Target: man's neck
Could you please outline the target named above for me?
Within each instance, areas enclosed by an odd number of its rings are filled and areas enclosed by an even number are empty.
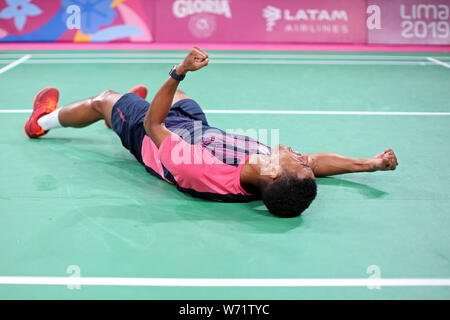
[[[247,162],[243,166],[240,176],[240,183],[242,187],[247,193],[254,194],[258,192],[258,184],[260,176],[260,168],[255,158],[259,155],[254,154],[249,157]]]

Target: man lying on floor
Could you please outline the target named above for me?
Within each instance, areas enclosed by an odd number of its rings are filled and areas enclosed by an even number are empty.
[[[172,68],[169,79],[162,85],[150,104],[145,100],[148,89],[144,86],[137,86],[124,95],[108,90],[95,97],[76,102],[59,109],[57,105],[59,94],[58,90],[52,87],[46,88],[37,94],[34,101],[33,112],[25,125],[25,132],[31,138],[36,138],[45,134],[51,129],[61,127],[72,127],[81,128],[103,119],[119,136],[124,147],[130,151],[149,173],[174,185],[181,191],[200,197],[218,201],[235,202],[244,202],[261,199],[272,214],[281,217],[294,217],[300,215],[316,197],[317,189],[315,177],[355,172],[370,172],[380,170],[394,170],[398,164],[396,157],[392,149],[388,149],[374,157],[367,159],[351,158],[329,153],[308,154],[302,155],[285,146],[281,145],[273,149],[247,136],[231,134],[209,125],[204,113],[198,104],[177,88],[188,72],[195,71],[207,66],[209,61],[208,54],[195,46],[181,64]]]

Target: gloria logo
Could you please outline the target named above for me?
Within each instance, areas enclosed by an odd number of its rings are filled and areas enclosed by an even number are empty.
[[[228,18],[232,17],[229,0],[176,0],[173,4],[173,14],[178,18],[184,18],[184,17],[200,13],[212,13],[218,15],[222,15]]]
[[[299,9],[296,11],[292,11],[289,9],[280,9],[270,5],[263,9],[263,16],[266,20],[266,31],[272,31],[278,20],[282,20],[288,22],[334,22],[339,21],[344,22],[348,22],[348,15],[346,10],[337,10],[315,9]]]
[[[180,18],[191,16],[188,25],[191,32],[196,38],[206,38],[212,36],[216,28],[217,24],[215,15],[223,16],[231,20],[232,16],[229,0],[177,0],[173,2],[172,10],[175,17]]]

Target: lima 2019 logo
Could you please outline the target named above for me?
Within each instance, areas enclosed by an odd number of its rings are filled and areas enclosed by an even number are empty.
[[[194,36],[198,38],[207,38],[213,35],[217,26],[216,17],[217,15],[226,17],[231,20],[232,16],[229,0],[175,0],[172,7],[172,10],[175,17],[180,18],[190,17],[189,24],[188,22],[189,29]]]

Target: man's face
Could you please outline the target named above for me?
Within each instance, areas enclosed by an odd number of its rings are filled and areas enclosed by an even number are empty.
[[[315,178],[314,174],[312,170],[308,164],[308,158],[305,156],[303,156],[299,153],[293,151],[290,147],[279,145],[278,147],[274,148],[272,154],[265,159],[264,160],[265,165],[263,167],[262,174],[266,174],[270,175],[272,174],[281,168],[281,172],[286,170],[287,171],[293,172],[297,173],[298,177],[302,179],[307,178]]]
[[[309,166],[307,157],[303,156],[299,153],[293,151],[291,147],[280,145],[276,149],[279,155],[279,163],[282,169],[287,170],[292,172],[296,172],[299,178],[315,178],[314,174],[312,170]]]

